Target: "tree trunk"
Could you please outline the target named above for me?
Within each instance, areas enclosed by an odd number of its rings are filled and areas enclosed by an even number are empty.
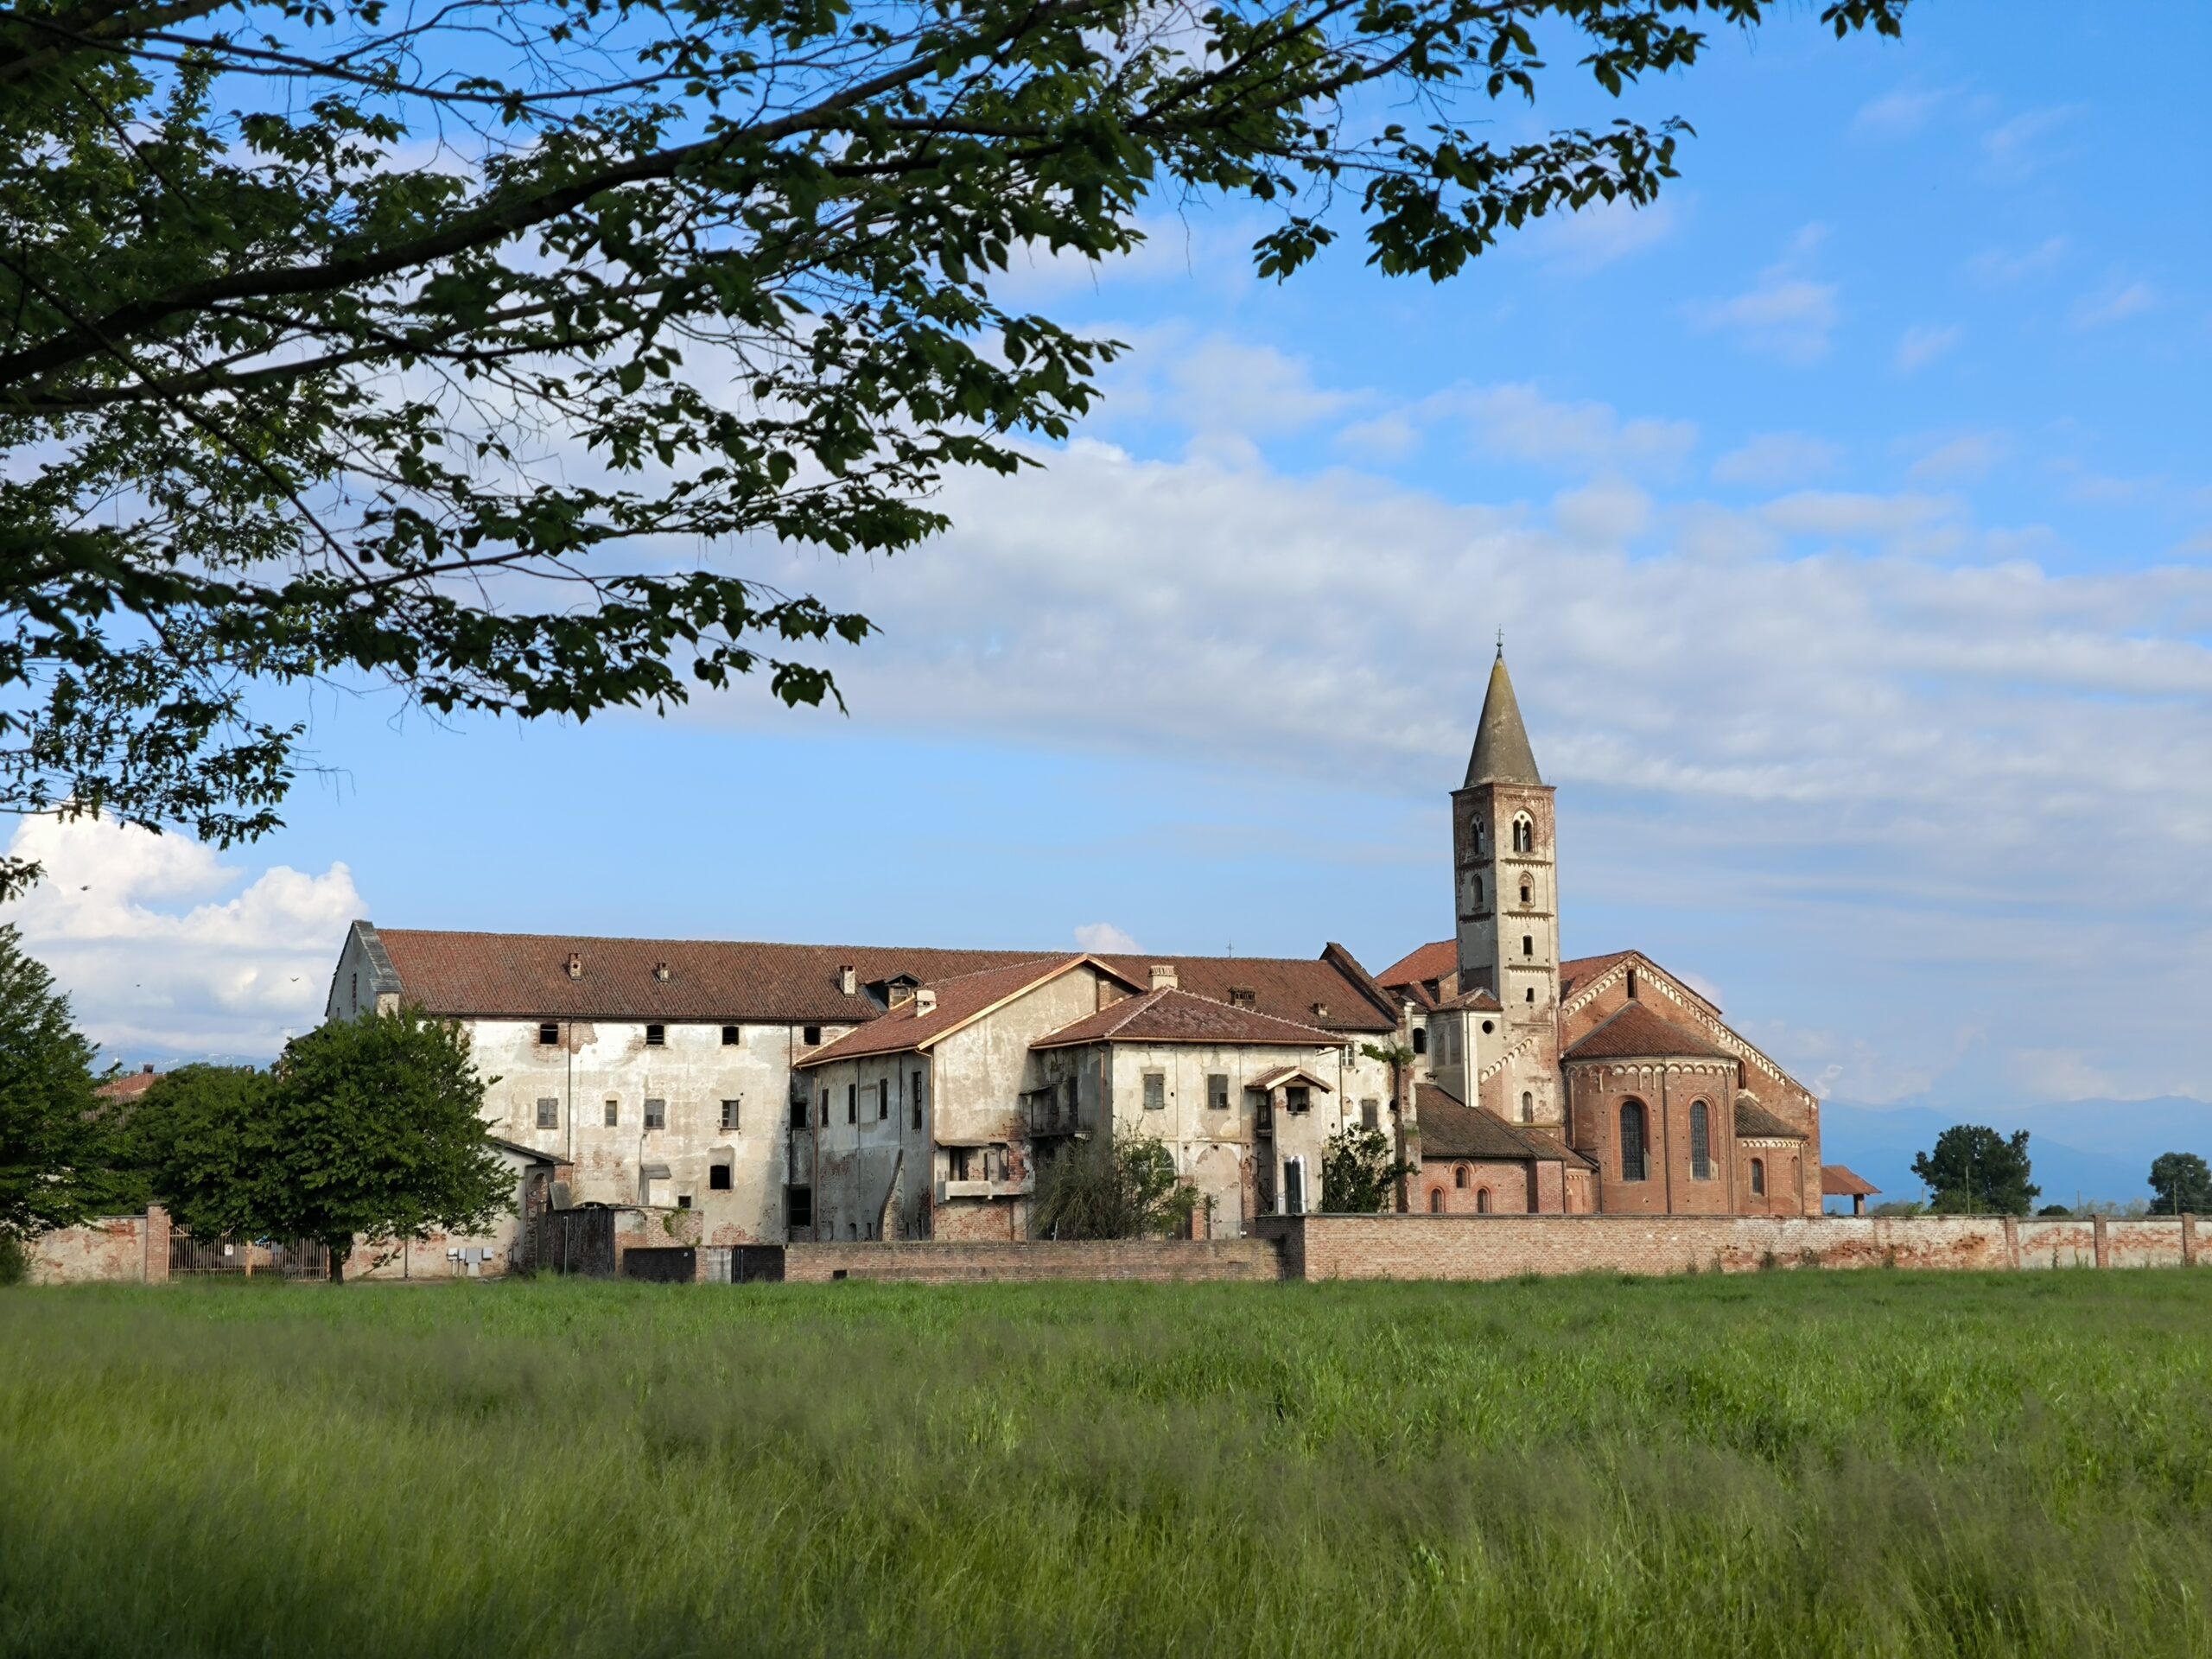
[[[350,1240],[347,1247],[327,1245],[327,1277],[329,1282],[334,1285],[345,1283],[345,1267],[350,1250]]]

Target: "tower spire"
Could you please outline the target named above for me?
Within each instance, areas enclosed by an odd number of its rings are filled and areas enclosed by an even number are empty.
[[[1541,782],[1503,655],[1503,641],[1500,629],[1497,657],[1491,671],[1464,786],[1490,782],[1541,786]]]

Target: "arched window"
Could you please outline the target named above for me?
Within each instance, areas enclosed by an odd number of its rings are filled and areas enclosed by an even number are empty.
[[[1644,1106],[1640,1101],[1630,1099],[1622,1104],[1619,1114],[1620,1155],[1621,1179],[1625,1182],[1639,1182],[1646,1179],[1646,1117]]]
[[[1459,1189],[1464,1190],[1469,1185],[1470,1172],[1466,1166],[1461,1165],[1455,1167],[1454,1175],[1454,1185]]]
[[[1478,1213],[1488,1214],[1491,1210],[1491,1200],[1489,1188],[1478,1189],[1476,1196],[1476,1209]]]
[[[1429,1196],[1429,1203],[1428,1206],[1430,1213],[1440,1215],[1446,1212],[1446,1194],[1442,1188],[1433,1189]]]
[[[1689,1116],[1691,1175],[1694,1179],[1707,1180],[1714,1178],[1710,1154],[1708,1103],[1698,1099],[1691,1103]]]
[[[1533,902],[1533,890],[1531,882],[1524,878],[1520,884],[1520,902],[1524,906],[1529,906]]]
[[[1533,851],[1533,824],[1526,817],[1516,818],[1513,828],[1513,850],[1517,853],[1526,853]]]
[[[1473,852],[1478,854],[1482,851],[1484,838],[1484,824],[1479,818],[1471,819],[1469,823],[1471,848]]]
[[[1764,1160],[1752,1158],[1750,1167],[1751,1192],[1757,1196],[1764,1196],[1766,1191]]]
[[[1470,908],[1479,912],[1483,906],[1483,880],[1478,874],[1470,877]]]
[[[1637,981],[1636,969],[1631,966],[1626,970],[1625,982],[1626,995],[1632,1000],[1637,996]]]
[[[1412,1045],[1414,1054],[1418,1056],[1426,1054],[1428,1051],[1428,1034],[1426,1027],[1415,1027],[1412,1034]]]
[[[1533,1095],[1532,1091],[1524,1090],[1521,1097],[1521,1121],[1525,1123],[1533,1123],[1535,1120]]]

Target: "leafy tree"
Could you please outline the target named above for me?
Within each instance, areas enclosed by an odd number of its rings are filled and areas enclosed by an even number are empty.
[[[1610,92],[1696,61],[1710,24],[1756,28],[1779,0],[1243,0],[1198,10],[1140,0],[965,0],[961,5],[736,0],[509,0],[388,16],[383,0],[43,0],[0,11],[0,447],[22,459],[0,481],[0,810],[97,811],[226,842],[274,826],[302,731],[255,697],[323,675],[388,681],[428,708],[584,717],[611,706],[663,707],[756,670],[789,702],[836,695],[813,645],[866,637],[866,618],[769,588],[692,550],[763,537],[890,553],[944,527],[928,497],[950,468],[1015,469],[1090,407],[1096,372],[1119,348],[994,299],[995,276],[1030,248],[1099,261],[1133,248],[1148,199],[1248,198],[1276,215],[1253,250],[1262,276],[1287,277],[1357,219],[1380,270],[1444,279],[1531,219],[1605,200],[1648,204],[1675,172],[1679,121],[1633,119],[1507,139],[1484,118],[1492,100],[1537,95],[1540,34]],[[1828,0],[1819,15],[1834,32],[1897,34],[1908,0]]]
[[[1931,1209],[1939,1213],[1984,1213],[2027,1215],[2042,1189],[2030,1183],[2029,1132],[2022,1130],[2007,1138],[1984,1126],[1955,1125],[1941,1132],[1931,1152],[1916,1156],[1912,1171],[1932,1192]]]
[[[1047,1163],[1039,1173],[1032,1224],[1034,1236],[1061,1239],[1117,1239],[1173,1235],[1188,1224],[1199,1200],[1196,1190],[1178,1181],[1170,1150],[1158,1139],[1143,1135],[1115,1136],[1110,1141],[1080,1143]]]
[[[2175,1215],[2185,1213],[2203,1214],[2212,1211],[2212,1167],[2202,1156],[2193,1154],[2171,1152],[2159,1155],[2152,1164],[2148,1180],[2154,1195],[2153,1211]]]
[[[1334,1213],[1377,1213],[1392,1208],[1400,1179],[1414,1172],[1411,1165],[1395,1156],[1390,1140],[1377,1129],[1354,1125],[1344,1128],[1325,1142],[1321,1174],[1321,1208]]]
[[[271,1073],[219,1067],[187,1067],[149,1090],[139,1131],[160,1191],[186,1225],[200,1233],[314,1239],[328,1248],[332,1280],[340,1280],[358,1238],[373,1247],[439,1231],[481,1234],[513,1205],[515,1179],[489,1143],[480,1109],[487,1082],[475,1070],[464,1030],[409,1007],[371,1018],[332,1021],[290,1042]]]
[[[2063,1204],[2053,1203],[2042,1206],[2034,1212],[2038,1218],[2069,1218],[2073,1213],[2068,1206]]]
[[[15,1241],[78,1221],[105,1208],[110,1155],[105,1116],[97,1094],[94,1046],[76,1028],[67,997],[56,989],[50,971],[23,950],[15,926],[0,925],[0,1236]]]

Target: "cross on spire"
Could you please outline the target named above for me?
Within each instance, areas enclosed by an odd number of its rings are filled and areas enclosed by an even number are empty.
[[[1503,630],[1501,626],[1497,633],[1497,660],[1503,662]]]

